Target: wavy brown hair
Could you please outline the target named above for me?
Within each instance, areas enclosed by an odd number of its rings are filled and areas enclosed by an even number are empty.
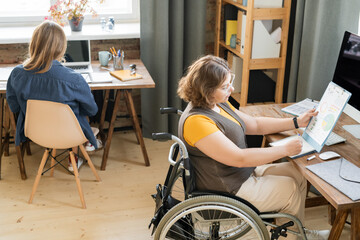
[[[25,61],[23,65],[25,70],[34,70],[38,73],[43,73],[48,71],[51,67],[53,60],[62,60],[66,50],[67,44],[66,37],[64,32],[61,26],[54,22],[50,21],[45,21],[37,26],[33,33],[31,41],[29,45],[29,57]]]
[[[213,94],[218,87],[226,80],[227,75],[231,72],[226,61],[223,59],[212,55],[208,55],[198,59],[189,67],[185,76],[180,79],[178,88],[177,92],[180,97],[187,102],[191,102],[194,107],[210,108],[213,104]]]

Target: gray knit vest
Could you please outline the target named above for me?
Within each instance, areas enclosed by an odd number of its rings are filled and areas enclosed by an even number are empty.
[[[233,194],[237,193],[241,186],[249,177],[255,168],[253,167],[249,167],[239,168],[225,165],[209,157],[196,148],[187,144],[183,137],[183,128],[185,120],[190,116],[195,115],[203,115],[208,117],[213,120],[222,133],[231,140],[234,144],[243,149],[247,148],[245,136],[245,123],[239,117],[230,107],[227,103],[220,103],[219,106],[234,118],[242,125],[240,126],[231,120],[210,109],[198,108],[194,108],[190,102],[182,114],[179,123],[178,134],[186,146],[194,169],[196,181],[196,189],[201,190],[199,191],[208,190],[227,192]]]

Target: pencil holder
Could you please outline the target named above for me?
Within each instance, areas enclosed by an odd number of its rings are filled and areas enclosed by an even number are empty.
[[[124,69],[123,64],[124,59],[123,55],[121,56],[116,56],[113,58],[113,62],[114,70],[122,70]]]

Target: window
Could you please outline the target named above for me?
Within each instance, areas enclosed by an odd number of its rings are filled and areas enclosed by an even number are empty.
[[[101,17],[108,17],[112,16],[114,17],[116,21],[139,21],[139,0],[105,0],[103,4],[98,4],[94,8],[97,10],[98,16],[96,19],[99,19]]]
[[[360,35],[360,13],[359,11],[359,16],[358,29],[358,35]]]
[[[55,0],[9,0],[2,2],[0,10],[0,22],[2,26],[21,25],[36,25],[43,21],[44,17],[49,15],[48,11],[51,5],[57,1]],[[95,19],[88,12],[85,23],[98,23],[101,16],[102,17],[114,16],[116,22],[124,22],[126,21],[139,22],[139,0],[105,0],[104,4],[93,4],[94,8],[97,11],[98,15]]]

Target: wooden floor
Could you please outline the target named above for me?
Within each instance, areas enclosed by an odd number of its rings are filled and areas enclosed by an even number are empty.
[[[150,195],[154,193],[156,184],[163,182],[168,168],[167,156],[170,143],[162,142],[156,142],[145,138],[145,142],[151,163],[151,167],[145,167],[140,148],[136,143],[136,136],[131,132],[115,132],[113,139],[106,170],[100,172],[101,156],[101,150],[91,155],[92,160],[103,182],[94,182],[95,178],[87,164],[80,169],[80,177],[88,209],[82,209],[74,178],[60,167],[56,167],[54,177],[49,177],[48,172],[42,177],[32,205],[28,201],[43,149],[35,145],[31,145],[33,156],[25,156],[25,164],[28,177],[25,181],[21,180],[13,145],[10,150],[10,157],[2,157],[2,178],[0,182],[0,240],[26,239],[27,240],[50,239],[54,240],[77,239],[128,239],[133,240],[152,239],[148,227],[154,211],[154,203]],[[307,209],[305,226],[311,229],[328,229],[331,227],[327,223],[327,208],[324,206]],[[350,227],[346,226],[341,239],[350,239],[349,235]]]

